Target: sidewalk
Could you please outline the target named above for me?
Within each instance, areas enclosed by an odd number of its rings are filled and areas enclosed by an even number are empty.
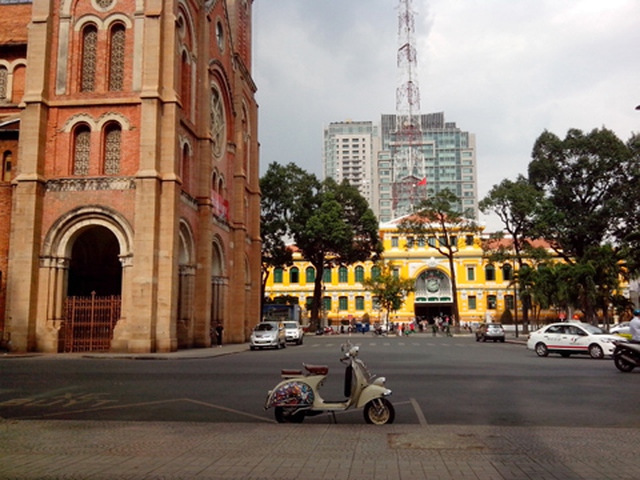
[[[419,479],[491,480],[496,479],[597,479],[636,480],[640,469],[640,459],[636,452],[640,439],[640,429],[592,429],[588,428],[390,425],[386,426],[354,425],[211,423],[53,421],[0,421],[0,479],[90,479],[94,480],[191,479],[342,479],[346,480]]]

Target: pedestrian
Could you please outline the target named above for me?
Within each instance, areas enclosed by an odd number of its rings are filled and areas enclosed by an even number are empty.
[[[215,328],[215,331],[217,339],[217,343],[218,347],[222,347],[222,341],[223,331],[224,329],[221,323],[217,321],[217,324]]]
[[[436,322],[434,318],[434,320],[432,324],[432,334],[434,338],[435,336],[436,338],[437,334],[438,327]]]

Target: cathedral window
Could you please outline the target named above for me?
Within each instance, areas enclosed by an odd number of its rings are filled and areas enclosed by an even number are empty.
[[[5,151],[3,155],[2,172],[2,181],[7,182],[11,181],[12,159],[12,151]]]
[[[8,75],[8,71],[6,67],[2,66],[0,66],[0,101],[7,100],[7,95]]]
[[[88,175],[89,171],[90,149],[90,141],[91,133],[89,127],[86,125],[81,125],[75,129],[74,136],[74,151],[73,170],[73,174],[80,176]]]
[[[97,57],[97,38],[98,34],[96,26],[90,24],[85,27],[82,32],[81,86],[81,92],[93,92],[95,89],[95,84]]]
[[[180,84],[182,107],[185,113],[185,116],[189,117],[190,112],[191,96],[191,69],[187,52],[183,52],[181,59],[181,71]]]
[[[184,144],[182,151],[182,155],[181,168],[180,175],[182,179],[182,186],[183,190],[188,190],[190,186],[190,161],[189,148],[187,144]]]
[[[125,46],[125,27],[121,24],[117,24],[112,27],[110,35],[110,47],[109,70],[109,91],[122,91],[124,87]]]
[[[111,123],[106,127],[104,138],[104,175],[116,175],[120,173],[121,145],[121,127],[116,123]]]
[[[223,154],[226,127],[225,122],[223,101],[220,92],[215,88],[211,88],[210,109],[210,129],[213,147],[213,153],[215,157],[219,157]]]

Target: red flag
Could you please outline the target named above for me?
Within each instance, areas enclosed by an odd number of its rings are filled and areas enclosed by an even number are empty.
[[[417,183],[417,186],[422,186],[427,184],[427,178],[425,177]]]

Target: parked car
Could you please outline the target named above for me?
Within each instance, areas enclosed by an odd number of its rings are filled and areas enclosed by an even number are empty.
[[[529,334],[527,344],[527,348],[535,351],[538,356],[546,356],[550,353],[559,353],[562,357],[567,357],[573,354],[588,354],[593,358],[600,359],[612,355],[616,342],[622,341],[620,336],[608,334],[598,327],[584,323],[553,323]]]
[[[481,341],[485,342],[489,340],[504,342],[505,340],[505,333],[504,329],[502,325],[498,323],[485,323],[478,326],[475,332],[476,341]]]
[[[272,348],[286,348],[286,337],[284,325],[283,323],[274,321],[263,321],[254,327],[250,339],[250,349],[263,348],[267,347]]]
[[[284,324],[286,341],[296,343],[294,344],[301,345],[303,342],[304,334],[303,330],[301,326],[298,322],[294,321],[285,321]]]
[[[626,338],[631,339],[630,326],[629,327],[630,322],[622,322],[618,324],[613,326],[609,330],[611,334],[615,334]]]

